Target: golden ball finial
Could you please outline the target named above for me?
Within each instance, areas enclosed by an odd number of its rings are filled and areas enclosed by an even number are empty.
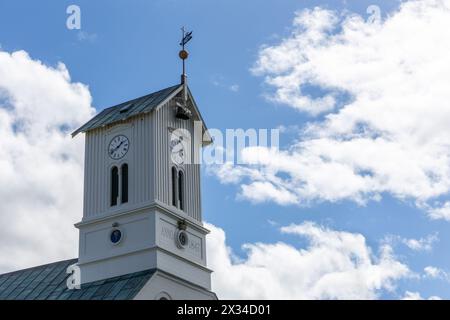
[[[183,60],[186,60],[187,59],[189,55],[187,51],[185,50],[181,50],[179,53],[179,57]]]

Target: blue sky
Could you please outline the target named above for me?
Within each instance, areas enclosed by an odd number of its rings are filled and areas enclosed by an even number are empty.
[[[366,18],[368,5],[379,5],[384,20],[398,8],[399,1],[253,1],[146,1],[142,0],[122,1],[46,1],[2,0],[0,4],[0,48],[8,53],[24,49],[32,58],[50,66],[63,62],[69,71],[73,81],[88,85],[96,111],[177,83],[182,69],[177,54],[179,49],[180,27],[184,25],[194,31],[194,39],[189,45],[190,56],[187,67],[190,86],[207,124],[210,128],[272,128],[294,126],[301,128],[312,121],[323,119],[324,113],[318,116],[266,99],[265,95],[273,93],[273,88],[264,79],[270,72],[257,76],[249,70],[258,62],[262,46],[278,46],[283,39],[291,37],[292,23],[298,11],[317,6],[343,13],[352,12]],[[424,267],[432,266],[450,273],[450,256],[447,251],[450,240],[450,223],[444,219],[431,220],[424,209],[415,205],[418,197],[400,196],[394,192],[380,191],[381,201],[369,201],[363,205],[346,198],[330,201],[320,199],[307,205],[281,205],[271,202],[255,203],[239,196],[239,185],[221,183],[220,179],[203,170],[202,193],[204,220],[225,230],[228,244],[239,257],[245,260],[246,252],[241,246],[246,243],[270,243],[283,242],[299,248],[306,245],[304,239],[280,232],[278,227],[310,221],[331,229],[362,234],[374,252],[388,236],[406,239],[418,239],[437,234],[431,250],[412,250],[398,240],[392,243],[396,259],[407,265],[415,275],[401,279],[396,284],[396,290],[380,290],[380,298],[401,298],[406,291],[419,292],[422,297],[437,296],[450,299],[449,279],[424,277]],[[66,9],[71,3],[81,7],[83,39],[79,39],[80,31],[66,29]],[[296,130],[281,134],[281,148],[287,151],[301,134]],[[447,193],[443,193],[431,200],[445,201]],[[315,90],[306,88],[304,94],[321,95]],[[239,90],[231,90],[231,86],[238,86]]]

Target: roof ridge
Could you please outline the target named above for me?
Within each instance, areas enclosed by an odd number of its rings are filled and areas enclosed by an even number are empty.
[[[121,103],[102,109],[102,111],[114,108],[131,103],[136,102],[134,101],[139,100],[162,92],[163,91],[177,87],[181,86],[179,85],[181,84],[177,84],[154,92],[138,97]]]

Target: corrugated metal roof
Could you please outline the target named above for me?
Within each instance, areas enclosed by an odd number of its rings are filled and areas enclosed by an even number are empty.
[[[146,113],[151,111],[159,105],[178,89],[182,85],[175,85],[139,98],[125,102],[120,104],[103,110],[92,119],[71,134],[75,137],[77,134],[91,130],[124,120],[142,113]]]
[[[73,259],[17,271],[11,273],[0,275],[0,300],[129,300],[133,299],[152,276],[156,270],[151,270],[143,271],[85,284],[83,284],[79,290],[68,290],[66,283],[69,274],[66,273],[67,267],[77,262],[77,259]]]

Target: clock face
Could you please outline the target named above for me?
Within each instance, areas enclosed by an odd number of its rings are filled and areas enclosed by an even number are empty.
[[[181,249],[185,248],[188,244],[189,239],[188,236],[187,232],[183,230],[178,230],[176,234],[175,242],[176,242],[177,247]]]
[[[109,156],[114,160],[118,160],[124,157],[127,153],[129,149],[129,141],[127,137],[123,135],[118,135],[112,139],[109,145],[108,152]]]
[[[110,241],[114,244],[118,244],[122,239],[122,232],[118,229],[114,229],[110,234]]]
[[[184,232],[180,232],[178,236],[178,240],[179,242],[183,247],[186,246],[187,242],[187,234]]]
[[[171,158],[174,163],[180,165],[184,163],[185,159],[185,151],[183,143],[183,138],[181,137],[176,137],[171,140],[170,146]]]

